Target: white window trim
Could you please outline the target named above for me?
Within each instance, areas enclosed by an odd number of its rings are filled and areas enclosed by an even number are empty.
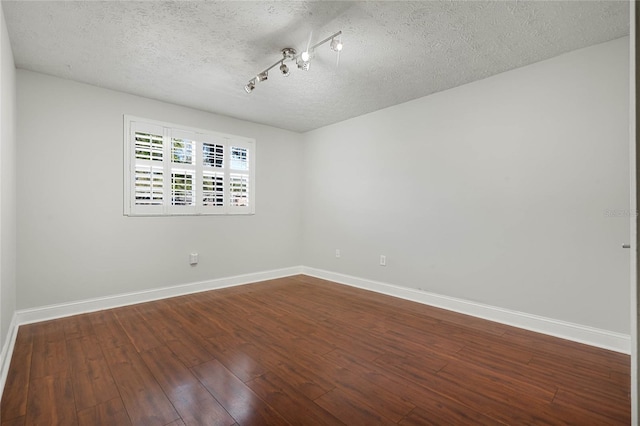
[[[250,215],[255,214],[255,194],[256,190],[255,175],[256,141],[254,139],[171,123],[154,120],[125,114],[123,129],[124,151],[124,192],[124,216],[168,216],[201,215]],[[171,138],[183,136],[194,136],[193,140],[199,143],[207,142],[225,146],[224,153],[223,167],[210,171],[224,174],[224,206],[204,206],[197,202],[195,206],[174,206],[170,204],[171,196],[171,169],[194,170],[196,182],[194,196],[198,200],[202,200],[202,192],[203,172],[207,170],[198,162],[201,158],[201,153],[196,152],[196,165],[182,164],[178,165],[171,162]],[[147,206],[135,204],[135,168],[136,164],[135,153],[134,128],[137,123],[144,126],[153,127],[159,126],[162,128],[163,144],[163,161],[157,163],[163,170],[163,206]],[[249,188],[249,206],[229,206],[230,191],[229,186],[229,178],[230,174],[243,174],[248,176]],[[248,157],[249,171],[231,170],[230,165],[230,151],[231,146],[247,149],[249,153]]]

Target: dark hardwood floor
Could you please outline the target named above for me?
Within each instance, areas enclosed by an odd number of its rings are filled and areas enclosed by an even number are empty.
[[[601,425],[630,423],[630,360],[628,356],[304,276],[298,276],[21,326],[1,404],[1,425],[370,425],[555,424]]]

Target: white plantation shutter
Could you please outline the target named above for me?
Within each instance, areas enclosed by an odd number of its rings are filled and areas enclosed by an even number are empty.
[[[132,143],[132,155],[127,168],[131,177],[127,183],[125,179],[125,185],[129,184],[130,202],[130,209],[133,214],[162,214],[165,202],[164,181],[164,127],[148,123],[142,123],[136,122],[131,124],[129,131],[129,137]]]
[[[202,153],[204,167],[215,168],[219,169],[224,167],[224,145],[211,142],[202,141],[202,145],[203,155]]]
[[[172,153],[171,162],[179,164],[187,164],[191,165],[195,164],[195,142],[189,139],[172,137],[171,142],[171,147]]]
[[[142,205],[163,206],[163,188],[164,184],[162,168],[143,165],[135,165],[135,182],[134,186],[135,196],[135,205]]]
[[[135,131],[134,135],[135,139],[135,158],[138,160],[163,161],[163,136],[160,129],[156,129],[156,131],[147,132],[143,131]]]
[[[249,170],[248,157],[248,149],[245,147],[234,146],[235,144],[230,147],[230,168],[234,170]]]
[[[233,213],[251,213],[253,206],[253,186],[251,180],[251,173],[252,169],[251,164],[252,157],[251,144],[245,143],[241,141],[234,140],[229,142],[229,175],[228,192],[230,197],[228,207],[229,211]]]
[[[199,187],[201,191],[199,195],[202,201],[201,212],[207,214],[223,214],[228,213],[228,196],[224,190],[225,181],[228,180],[228,164],[226,139],[212,134],[199,134],[200,147],[202,174]]]
[[[245,207],[249,205],[249,181],[248,176],[235,174],[230,174],[230,183],[229,187],[230,195],[230,206],[235,207]]]
[[[171,177],[171,206],[195,206],[195,177],[193,172],[184,170],[172,170]]]
[[[224,180],[224,173],[217,173],[203,172],[202,189],[203,189],[202,196],[203,207],[224,207],[224,187],[225,189]]]
[[[169,128],[167,132],[169,136],[171,149],[171,156],[168,162],[171,176],[171,193],[168,211],[172,214],[196,214],[196,201],[197,169],[196,165],[197,157],[197,133]]]
[[[255,140],[196,129],[183,128],[171,124],[125,116],[125,215],[151,215],[254,214]]]

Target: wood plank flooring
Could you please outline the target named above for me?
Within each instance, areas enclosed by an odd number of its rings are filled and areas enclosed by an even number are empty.
[[[33,324],[20,327],[0,408],[2,425],[430,425],[510,425],[531,424],[619,425],[630,424],[630,358],[623,355],[305,276],[288,278],[202,293]]]

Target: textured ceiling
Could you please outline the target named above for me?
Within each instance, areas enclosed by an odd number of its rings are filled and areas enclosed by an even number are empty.
[[[298,1],[258,2],[212,1],[166,2],[96,1],[2,1],[17,67],[295,131],[310,130],[463,84],[558,55],[565,52],[629,35],[629,3],[622,1],[552,1],[546,2],[508,1],[486,2],[416,1],[360,2]],[[344,46],[336,67],[336,55],[325,45],[318,49],[308,72],[294,69],[289,77],[280,76],[276,67],[250,96],[242,89],[248,80],[277,60],[283,47],[305,48],[310,38],[312,44],[342,29]]]

